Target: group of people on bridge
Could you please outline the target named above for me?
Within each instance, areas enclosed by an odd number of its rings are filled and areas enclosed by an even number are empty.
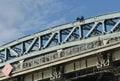
[[[84,21],[84,17],[82,15],[79,19],[79,17],[76,18],[76,21],[80,21],[80,22]]]

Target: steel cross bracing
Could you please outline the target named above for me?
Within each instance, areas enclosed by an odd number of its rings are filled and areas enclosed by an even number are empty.
[[[120,33],[118,32],[120,29],[120,12],[115,12],[117,13],[106,14],[89,18],[85,19],[81,21],[77,21],[70,23],[62,25],[57,26],[40,32],[39,33],[35,33],[31,35],[21,38],[18,39],[14,41],[7,44],[1,46],[0,49],[0,58],[2,62],[0,65],[0,66],[4,65],[6,61],[9,61],[11,63],[37,55],[43,54],[52,51],[56,51],[54,50],[60,49],[74,45],[77,45],[79,41],[79,43],[85,43],[86,37],[87,39],[86,43],[87,42],[90,42],[91,40],[90,38],[97,37],[105,35],[107,36],[107,34],[112,33]],[[92,40],[96,40],[97,39],[92,39]]]

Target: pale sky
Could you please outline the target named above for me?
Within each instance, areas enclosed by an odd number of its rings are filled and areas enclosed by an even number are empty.
[[[18,38],[31,34],[36,32],[41,31],[47,28],[58,25],[63,24],[70,22],[75,21],[76,17],[84,16],[86,18],[93,16],[99,15],[107,13],[116,12],[120,11],[120,1],[118,0],[97,0],[0,0],[0,45],[4,44],[17,39]]]

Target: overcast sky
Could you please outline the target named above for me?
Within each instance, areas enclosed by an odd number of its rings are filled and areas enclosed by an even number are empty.
[[[118,0],[0,0],[0,45],[1,45],[14,40],[23,36],[25,36],[42,30],[47,28],[61,24],[64,24],[70,22],[75,21],[76,17],[78,17],[83,16],[87,18],[93,16],[102,14],[107,13],[116,12],[120,11],[120,1]]]

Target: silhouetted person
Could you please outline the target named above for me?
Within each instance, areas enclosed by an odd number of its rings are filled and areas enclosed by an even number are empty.
[[[76,19],[76,21],[80,21],[81,20],[78,16]]]
[[[84,19],[83,15],[82,17],[81,15],[81,21],[85,20]]]
[[[76,20],[77,21],[78,21],[82,22],[84,19],[84,17],[82,15],[81,18],[77,17]]]

